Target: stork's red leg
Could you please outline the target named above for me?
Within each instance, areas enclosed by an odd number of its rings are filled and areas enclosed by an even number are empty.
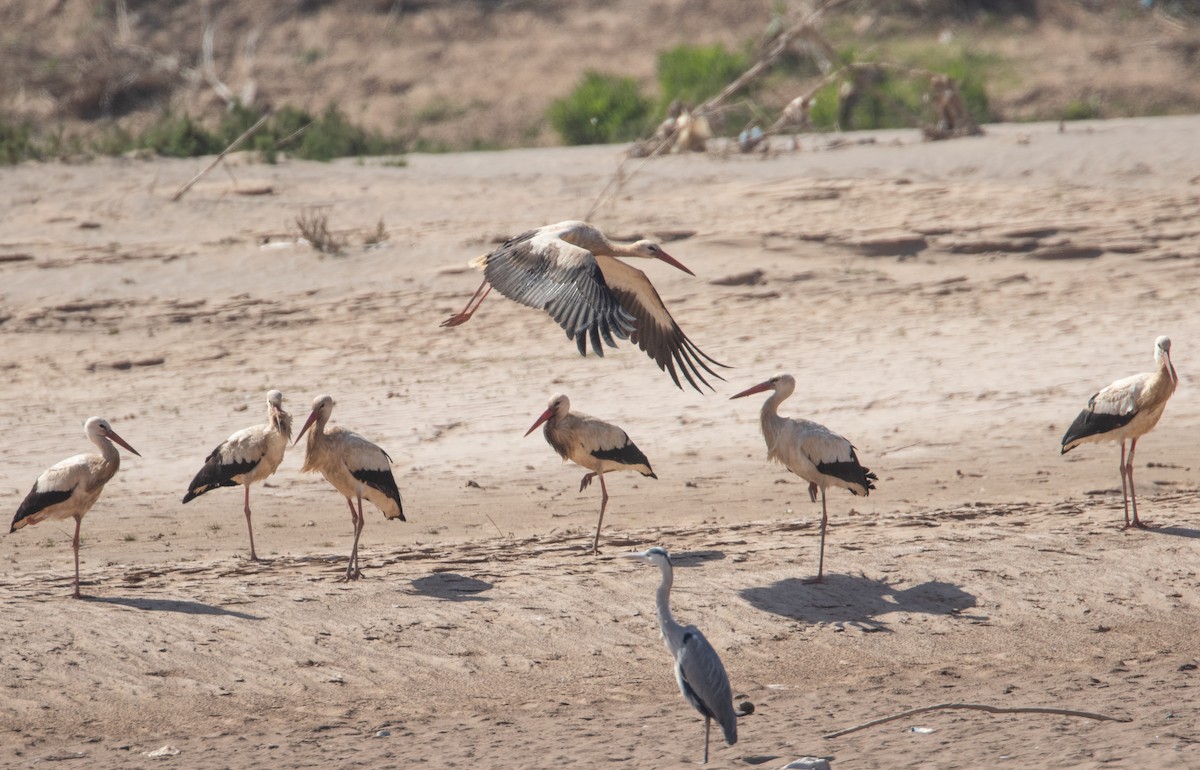
[[[460,325],[467,322],[473,315],[492,288],[486,278],[472,296],[462,311],[448,318],[439,325],[442,327],[450,327]]]
[[[1126,462],[1125,442],[1122,438],[1121,445],[1120,476],[1121,475],[1124,512],[1125,529],[1130,527],[1130,512],[1127,475],[1129,471]]]
[[[1134,482],[1134,456],[1137,440],[1135,437],[1131,442],[1126,469],[1128,479],[1130,504],[1132,511],[1132,524],[1133,528],[1146,529],[1152,528],[1150,522],[1144,522],[1139,519],[1136,504],[1136,494]]]
[[[73,598],[81,599],[79,573],[79,542],[81,522],[81,516],[75,516],[76,526],[73,541],[74,563],[74,585]]]
[[[589,486],[592,480],[598,473],[593,472],[584,475],[581,481],[579,491],[582,492]]]
[[[258,561],[256,554],[253,535],[253,530],[251,520],[251,511],[249,503],[249,484],[244,485],[245,490],[244,503],[244,512],[248,527],[250,546],[250,559],[253,561]]]
[[[598,545],[604,514],[609,497],[606,488],[603,473],[598,474],[588,474],[591,475],[598,475],[602,491],[602,503],[592,551],[593,555],[598,555]]]
[[[818,569],[818,575],[809,581],[811,583],[823,583],[823,556],[828,517],[827,519],[826,495],[825,488],[821,487],[822,516],[820,534],[819,556]]]

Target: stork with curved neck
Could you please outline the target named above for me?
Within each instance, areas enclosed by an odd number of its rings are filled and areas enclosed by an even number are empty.
[[[809,483],[810,500],[816,502],[818,489],[822,505],[818,573],[813,582],[823,582],[823,555],[828,519],[825,489],[830,486],[842,487],[857,496],[867,496],[878,477],[858,461],[855,448],[851,442],[820,424],[809,420],[783,417],[778,414],[778,406],[795,391],[795,379],[789,374],[779,374],[731,397],[735,399],[770,390],[774,391],[763,405],[760,415],[762,432],[767,446],[769,460],[777,461]]]

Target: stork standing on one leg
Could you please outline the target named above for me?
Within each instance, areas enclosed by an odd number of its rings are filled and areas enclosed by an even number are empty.
[[[113,442],[140,457],[139,453],[115,432],[107,420],[99,417],[92,417],[85,422],[85,434],[100,450],[100,454],[79,454],[55,464],[40,475],[18,509],[12,522],[10,533],[27,525],[35,524],[47,519],[75,518],[75,529],[72,543],[74,554],[74,598],[80,598],[79,575],[79,538],[82,518],[96,502],[106,484],[119,470],[120,456]]]
[[[312,411],[297,437],[295,444],[308,433],[305,459],[301,472],[319,471],[346,499],[350,509],[354,531],[353,545],[344,581],[355,580],[362,577],[358,559],[358,544],[365,522],[362,501],[364,497],[374,504],[388,520],[397,519],[405,521],[400,494],[391,469],[391,457],[382,449],[358,434],[338,426],[326,428],[335,402],[330,395],[322,395],[314,400]]]
[[[1171,341],[1166,335],[1156,338],[1154,354],[1157,367],[1154,372],[1143,373],[1120,379],[1096,393],[1089,399],[1087,408],[1081,411],[1062,438],[1061,454],[1064,454],[1080,444],[1111,440],[1121,443],[1121,474],[1125,521],[1125,527],[1146,528],[1147,524],[1138,519],[1133,468],[1134,453],[1138,439],[1155,427],[1178,383],[1178,377],[1170,358]],[[1125,440],[1131,441],[1127,456],[1125,450]]]
[[[718,654],[695,625],[682,626],[673,619],[670,606],[670,593],[673,581],[672,563],[668,554],[662,547],[653,547],[643,552],[622,555],[660,568],[661,582],[656,595],[656,609],[662,638],[674,660],[676,680],[683,696],[705,719],[705,738],[703,763],[707,764],[711,721],[715,720],[721,727],[727,744],[734,745],[737,741],[737,720],[732,701],[732,691],[726,672]]]
[[[823,582],[823,555],[827,525],[826,488],[830,486],[843,487],[856,496],[867,496],[878,477],[859,462],[854,446],[847,439],[810,420],[780,417],[777,407],[795,391],[795,379],[789,374],[779,374],[730,398],[736,399],[769,390],[774,390],[761,409],[761,426],[768,450],[768,459],[777,461],[809,483],[810,499],[815,502],[819,488],[822,508],[818,573],[813,582]]]
[[[635,471],[651,478],[657,478],[644,454],[629,438],[625,431],[618,427],[581,413],[571,413],[568,396],[557,394],[550,399],[548,407],[528,430],[525,437],[545,422],[544,435],[547,441],[561,457],[589,470],[580,482],[580,493],[589,486],[593,478],[598,476],[602,492],[602,502],[592,552],[598,554],[598,543],[606,506],[609,498],[604,479],[604,473],[622,470]]]
[[[216,487],[244,485],[244,511],[249,535],[251,560],[258,561],[255,549],[249,499],[251,484],[265,479],[273,474],[281,463],[291,436],[292,418],[282,407],[283,394],[278,389],[267,392],[267,422],[238,431],[212,450],[201,469],[192,480],[182,500],[184,504]]]

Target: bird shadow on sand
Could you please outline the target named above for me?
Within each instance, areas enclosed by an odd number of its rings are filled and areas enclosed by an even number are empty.
[[[182,600],[86,596],[82,599],[89,602],[112,604],[123,606],[144,611],[169,612],[198,615],[227,616],[247,620],[264,621],[265,617],[226,609],[221,607],[198,602]]]
[[[443,572],[411,580],[412,593],[454,602],[473,601],[490,601],[489,597],[478,595],[493,588],[493,583],[450,572]]]
[[[1193,539],[1200,538],[1200,530],[1185,527],[1171,526],[1163,526],[1159,527],[1152,527],[1146,530],[1148,533],[1160,534]]]
[[[956,615],[976,605],[976,598],[956,585],[940,581],[932,581],[905,588],[891,585],[885,581],[865,577],[840,574],[826,574],[823,583],[809,583],[797,578],[789,578],[767,586],[748,588],[740,592],[741,597],[759,610],[810,623],[824,622],[829,623],[848,622],[858,624],[868,630],[889,631],[888,625],[878,618],[887,614],[899,612]]]

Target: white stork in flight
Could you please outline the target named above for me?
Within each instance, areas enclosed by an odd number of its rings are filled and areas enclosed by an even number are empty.
[[[295,444],[308,433],[303,472],[319,471],[346,499],[350,508],[354,532],[353,545],[344,581],[355,580],[362,576],[358,560],[358,544],[365,521],[362,501],[364,497],[374,504],[388,520],[397,519],[405,521],[400,494],[391,469],[391,457],[382,449],[358,434],[338,426],[326,428],[335,402],[330,395],[321,395],[314,400],[312,411],[297,437]]]
[[[484,272],[486,278],[461,312],[445,320],[440,326],[457,326],[468,321],[494,286],[502,295],[527,306],[546,311],[576,343],[581,355],[586,355],[589,339],[594,353],[603,357],[603,343],[616,348],[614,338],[627,339],[639,346],[682,389],[679,374],[699,392],[701,383],[711,389],[702,371],[723,380],[708,364],[725,367],[695,346],[679,327],[645,274],[615,257],[636,257],[660,260],[694,276],[693,272],[648,239],[628,245],[614,244],[597,228],[582,221],[565,221],[526,232],[509,240],[494,251],[471,260],[470,265]]]
[[[207,457],[205,463],[192,480],[182,500],[184,504],[214,488],[240,485],[244,486],[244,512],[249,534],[251,560],[257,561],[253,535],[249,497],[251,484],[271,476],[280,465],[291,437],[292,421],[290,414],[282,409],[283,394],[278,389],[267,392],[267,422],[237,431],[214,449]]]
[[[812,582],[823,582],[823,555],[827,525],[826,488],[830,486],[843,487],[856,496],[866,496],[875,487],[872,482],[878,480],[877,475],[861,464],[850,441],[815,422],[803,419],[780,417],[777,407],[795,391],[795,379],[789,374],[779,374],[730,398],[735,399],[770,390],[774,390],[761,409],[761,425],[768,452],[768,459],[777,461],[809,483],[810,500],[815,502],[819,488],[822,507],[818,574]]]
[[[1156,338],[1154,354],[1157,367],[1154,372],[1136,374],[1116,381],[1093,395],[1062,438],[1061,453],[1064,454],[1080,444],[1111,440],[1121,443],[1121,462],[1120,467],[1126,527],[1146,528],[1137,513],[1133,473],[1133,458],[1138,439],[1155,427],[1178,383],[1178,377],[1170,358],[1171,341],[1166,335]],[[1126,439],[1131,441],[1127,457],[1125,450]]]
[[[579,491],[586,489],[594,477],[599,477],[602,494],[602,503],[592,553],[598,554],[598,543],[606,506],[609,498],[604,479],[604,473],[623,470],[640,472],[643,476],[657,479],[645,455],[629,438],[625,431],[618,427],[581,413],[571,413],[568,396],[557,394],[550,399],[548,407],[526,433],[526,437],[545,422],[544,436],[553,449],[563,458],[563,462],[570,461],[589,470],[582,478]]]
[[[80,598],[79,575],[79,538],[82,519],[98,499],[105,485],[116,473],[120,465],[120,456],[113,442],[140,457],[139,453],[114,431],[108,421],[100,417],[91,417],[84,425],[86,435],[100,450],[100,454],[82,454],[70,457],[52,466],[41,474],[17,510],[10,529],[10,533],[27,525],[36,524],[47,519],[57,520],[71,517],[76,520],[73,542],[74,560],[74,598]]]

